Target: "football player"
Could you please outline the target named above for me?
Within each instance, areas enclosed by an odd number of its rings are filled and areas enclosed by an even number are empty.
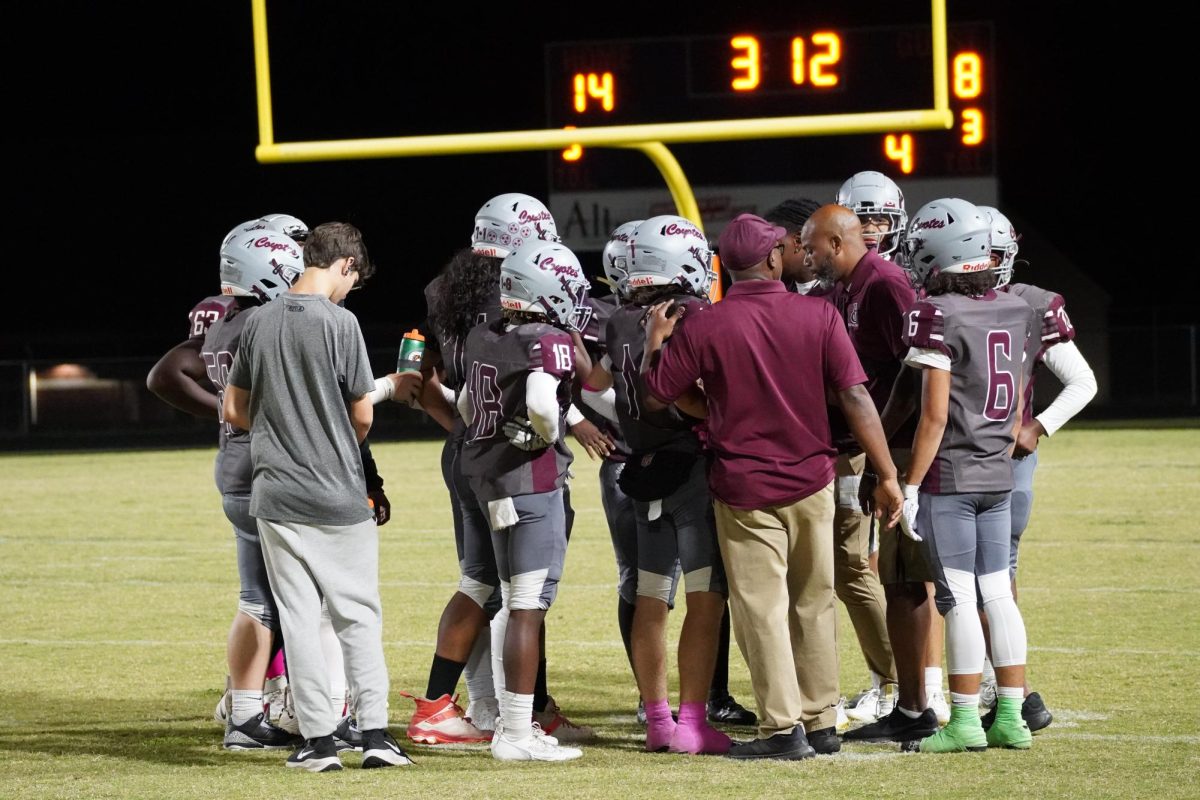
[[[788,289],[799,294],[817,296],[825,296],[831,293],[834,287],[821,281],[808,261],[801,243],[801,232],[805,223],[822,204],[809,198],[803,197],[785,200],[762,215],[767,221],[786,229],[788,233],[783,254],[783,266],[782,279]]]
[[[874,171],[861,171],[845,181],[838,191],[835,202],[852,210],[860,219],[864,239],[868,247],[884,258],[896,262],[900,260],[902,243],[908,219],[906,214],[903,194],[895,182],[881,173]]]
[[[567,545],[567,523],[562,494],[572,456],[563,439],[575,361],[575,342],[569,332],[584,330],[590,310],[587,304],[588,283],[575,255],[561,244],[532,239],[519,245],[500,265],[500,296],[504,317],[474,326],[465,340],[463,360],[465,386],[456,403],[467,429],[461,452],[462,468],[491,527],[503,605],[492,622],[494,675],[501,710],[490,749],[495,759],[505,761],[564,761],[580,757],[583,751],[560,744],[535,724],[533,706],[543,620],[556,595]],[[516,447],[504,426],[515,420],[527,420],[534,435]]]
[[[501,319],[499,281],[501,260],[526,241],[559,242],[554,219],[541,201],[522,193],[505,193],[487,200],[476,215],[470,246],[457,252],[443,270],[425,289],[429,320],[422,369],[426,379],[420,404],[450,432],[442,453],[443,478],[450,495],[460,573],[459,585],[443,612],[425,697],[410,696],[418,705],[406,733],[415,743],[436,744],[490,741],[498,714],[489,622],[500,607],[499,580],[488,522],[461,467],[460,452],[466,428],[453,403],[465,385],[464,345],[467,334],[475,325]],[[564,717],[546,691],[544,654],[539,663],[535,709],[540,721],[562,739],[587,740],[594,732]],[[465,675],[470,703],[464,713],[453,697],[459,678]],[[573,420],[581,434],[586,430]]]
[[[965,200],[950,198],[927,203],[913,217],[907,232],[906,253],[911,270],[927,295],[909,310],[903,336],[910,349],[904,361],[922,372],[921,412],[904,490],[905,502],[900,534],[921,542],[935,575],[937,607],[946,618],[946,644],[952,705],[948,725],[920,742],[921,752],[941,753],[985,750],[988,746],[1028,750],[1033,738],[1021,714],[1027,646],[1024,623],[1012,595],[1009,576],[1012,476],[1011,453],[1020,423],[1025,359],[1035,354],[1040,323],[1030,306],[1012,295],[994,292],[995,276],[991,263],[990,221],[982,211]],[[980,683],[985,655],[984,633],[976,607],[977,592],[989,623],[999,694],[996,720],[985,733],[978,712]]]
[[[715,664],[726,592],[701,443],[693,429],[698,421],[673,410],[654,412],[641,408],[640,367],[646,338],[641,326],[648,307],[661,302],[675,302],[683,324],[708,305],[707,295],[713,276],[710,266],[712,253],[702,232],[687,219],[669,215],[654,217],[639,224],[630,237],[626,274],[623,279],[631,302],[613,313],[606,327],[605,339],[609,352],[599,368],[593,368],[587,382],[592,390],[615,389],[613,401],[622,434],[633,452],[620,477],[620,488],[634,500],[637,525],[637,597],[632,638],[634,666],[647,717],[646,749],[651,752],[726,753],[731,745],[729,738],[707,724],[707,702]],[[688,607],[679,644],[680,704],[677,724],[672,718],[667,686],[665,637],[667,616],[676,578],[677,563],[684,576]]]
[[[1009,569],[1014,600],[1017,599],[1016,575],[1019,543],[1030,517],[1033,492],[1033,477],[1038,458],[1037,447],[1041,436],[1049,437],[1080,411],[1096,395],[1097,385],[1093,371],[1073,341],[1076,331],[1065,311],[1065,303],[1060,295],[1030,284],[1011,283],[1020,239],[1008,218],[993,207],[979,206],[991,222],[991,263],[996,275],[996,288],[1016,295],[1031,305],[1041,320],[1040,347],[1032,363],[1027,365],[1022,424],[1014,452],[1013,468],[1015,485],[1012,496],[1012,540]],[[1048,407],[1035,417],[1032,408],[1033,386],[1040,365],[1045,365],[1064,387]],[[1039,693],[1032,691],[1026,683],[1022,714],[1031,731],[1035,732],[1050,725],[1052,718]],[[985,728],[990,727],[995,715],[996,685],[990,658],[985,667],[980,703],[990,711],[983,718]]]

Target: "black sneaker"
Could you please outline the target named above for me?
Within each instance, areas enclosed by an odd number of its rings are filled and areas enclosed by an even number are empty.
[[[806,738],[802,725],[797,725],[793,732],[788,734],[777,734],[767,738],[735,743],[726,755],[727,758],[745,760],[765,759],[786,760],[799,760],[813,757],[817,754]]]
[[[913,719],[904,714],[898,704],[887,716],[877,721],[846,732],[842,737],[844,741],[874,742],[904,742],[931,736],[939,730],[936,716],[932,709],[927,709],[918,717]]]
[[[755,726],[757,722],[756,713],[750,711],[741,705],[729,694],[723,698],[710,699],[707,704],[707,711],[708,721],[712,723],[722,723],[730,725]]]
[[[228,750],[286,749],[298,744],[299,738],[267,722],[262,712],[240,725],[235,725],[230,717],[226,724],[226,731],[223,742],[223,747]]]
[[[333,734],[335,746],[339,752],[352,751],[362,752],[363,734],[357,726],[356,722],[352,716],[346,715],[339,723]]]
[[[816,730],[807,733],[807,740],[817,755],[827,755],[834,754],[840,751],[841,746],[841,742],[837,734],[835,726],[822,729]]]
[[[374,729],[362,732],[363,750],[364,757],[361,765],[363,769],[412,765],[412,761],[396,741],[386,729]]]
[[[307,740],[286,760],[286,766],[290,768],[298,768],[315,772],[338,771],[343,769],[332,735],[328,735]]]
[[[1033,692],[1024,699],[1022,706],[1022,716],[1031,733],[1046,728],[1052,723],[1053,717],[1045,705],[1039,693]],[[981,719],[984,730],[989,730],[994,722],[996,715],[996,708],[992,707]]]

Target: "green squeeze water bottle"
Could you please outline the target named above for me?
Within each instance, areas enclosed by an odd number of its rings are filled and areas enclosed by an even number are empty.
[[[404,334],[398,358],[397,373],[414,372],[419,372],[425,346],[425,338],[416,328]]]

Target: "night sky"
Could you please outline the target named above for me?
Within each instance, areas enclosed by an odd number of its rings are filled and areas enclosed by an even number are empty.
[[[380,272],[352,301],[371,347],[390,346],[423,317],[422,287],[468,238],[474,213],[486,198],[509,190],[545,196],[548,178],[546,153],[391,159],[292,165],[258,165],[252,153],[257,142],[250,2],[21,4],[9,14],[9,35],[20,43],[6,77],[9,204],[17,214],[6,247],[12,313],[0,319],[0,357],[155,356],[185,336],[186,313],[197,300],[218,290],[217,249],[226,231],[242,220],[273,212],[293,213],[309,223],[346,220],[361,227]],[[482,20],[452,4],[410,12],[410,3],[277,2],[270,3],[277,139],[402,135],[407,121],[447,133],[544,127],[544,42],[562,40],[719,33],[744,28],[919,22],[928,18],[927,2],[728,4],[699,13],[693,5],[580,3],[556,14],[546,5],[488,3]],[[996,24],[1000,207],[1032,223],[1122,300],[1132,271],[1141,274],[1176,245],[1141,237],[1141,208],[1169,197],[1172,153],[1163,122],[1114,87],[1137,66],[1123,49],[1129,17],[1102,4],[1050,4],[951,2],[950,20],[992,19]],[[1142,296],[1136,301],[1195,318],[1196,270],[1182,278],[1184,291]],[[1186,227],[1194,213],[1175,204],[1162,207]],[[704,145],[703,156],[719,158],[721,145]]]

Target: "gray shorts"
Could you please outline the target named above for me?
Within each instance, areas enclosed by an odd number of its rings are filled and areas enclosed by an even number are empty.
[[[1031,516],[1033,493],[1033,479],[1038,461],[1038,454],[1036,450],[1028,456],[1013,461],[1013,470],[1015,486],[1012,495],[1010,573],[1010,579],[1015,577],[1017,569],[1019,543]]]
[[[541,608],[546,609],[553,603],[564,566],[567,541],[562,489],[551,492],[517,496],[512,498],[519,522],[491,534],[499,577],[503,581],[511,584],[514,576],[538,575],[541,585],[539,599]]]
[[[1011,493],[968,493],[937,495],[920,492],[916,531],[924,538],[921,544],[934,575],[937,605],[940,612],[945,615],[956,604],[943,570],[948,568],[980,576],[1006,571],[1008,567],[1011,536]]]
[[[276,632],[280,631],[278,615],[270,584],[257,530],[257,522],[249,513],[250,495],[223,494],[222,499],[223,509],[227,519],[233,526],[237,551],[237,561],[240,584],[239,599],[239,608],[244,610],[266,627]]]
[[[443,478],[449,491],[454,522],[456,550],[461,575],[486,586],[494,587],[492,594],[483,606],[489,617],[494,616],[501,604],[498,573],[488,520],[483,512],[468,479],[462,474],[460,455],[463,436],[456,433],[450,434],[442,453],[442,466]]]
[[[686,592],[716,592],[727,595],[727,586],[717,538],[713,506],[708,486],[706,465],[703,459],[697,459],[688,478],[675,492],[661,500],[661,513],[655,520],[648,519],[652,503],[634,500],[637,524],[637,594],[671,602],[678,580],[678,571],[682,571]]]

